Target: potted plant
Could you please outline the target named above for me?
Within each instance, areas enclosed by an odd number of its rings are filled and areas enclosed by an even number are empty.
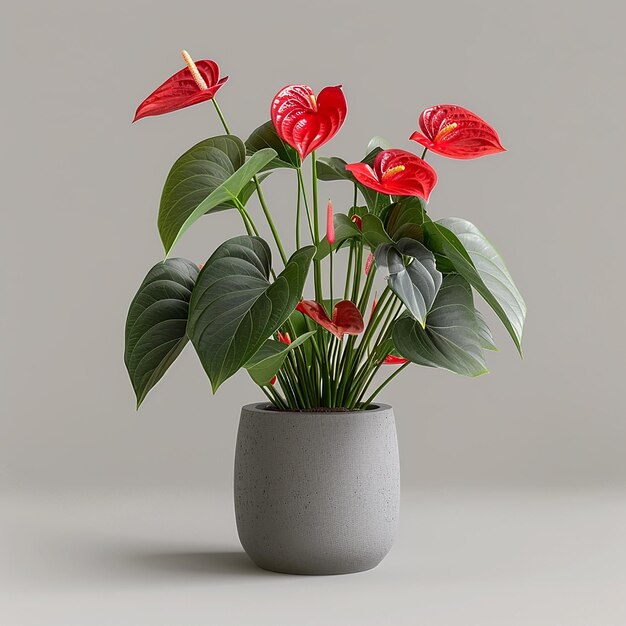
[[[194,145],[175,162],[164,185],[157,224],[166,255],[146,275],[130,306],[126,325],[125,361],[139,405],[190,340],[216,392],[223,382],[244,368],[267,399],[242,408],[235,460],[235,506],[238,531],[243,547],[260,567],[283,572],[325,574],[361,571],[377,565],[391,547],[398,517],[400,475],[393,408],[376,400],[386,384],[412,364],[441,368],[469,377],[487,373],[484,351],[496,349],[489,328],[473,302],[475,292],[494,310],[520,351],[526,306],[500,256],[475,226],[462,218],[431,217],[426,204],[438,178],[426,159],[428,153],[459,159],[470,159],[504,151],[496,131],[476,114],[457,105],[437,105],[424,110],[410,139],[418,143],[421,155],[391,147],[378,138],[371,141],[362,160],[347,162],[337,157],[319,157],[317,153],[341,128],[348,110],[341,86],[325,87],[318,95],[307,85],[287,85],[269,103],[270,119],[253,131],[245,142],[231,132],[214,96],[228,78],[220,78],[217,64],[209,59],[194,63],[185,51],[186,66],[155,90],[138,108],[135,119],[166,113],[205,101],[211,101],[225,132]],[[171,256],[175,245],[196,221],[224,209],[239,214],[245,233],[221,244],[203,264]],[[295,251],[288,255],[262,190],[263,179],[279,168],[291,172],[297,192],[292,202]],[[354,189],[352,205],[338,212],[330,200],[321,204],[317,181],[343,181]],[[266,220],[280,260],[275,265],[269,244],[258,235],[257,221]],[[253,215],[246,205],[253,195],[258,197],[261,215]],[[340,260],[346,270],[334,272]],[[311,275],[310,295],[304,295]]]

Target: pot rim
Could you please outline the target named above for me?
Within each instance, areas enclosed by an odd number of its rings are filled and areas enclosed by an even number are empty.
[[[338,411],[324,410],[323,411],[306,409],[300,410],[283,410],[269,407],[273,405],[266,401],[264,402],[256,402],[242,406],[242,411],[245,410],[270,416],[326,416],[343,417],[355,415],[368,415],[374,413],[384,412],[394,410],[391,405],[383,403],[372,403],[367,409],[355,410],[342,410]]]

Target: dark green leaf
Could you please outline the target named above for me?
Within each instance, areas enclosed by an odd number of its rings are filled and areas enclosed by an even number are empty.
[[[386,272],[389,286],[405,305],[414,318],[423,326],[442,282],[442,277],[436,268],[433,253],[419,242],[409,239],[402,239],[395,244],[383,244],[378,247],[374,254],[376,262],[378,268]],[[406,256],[409,260],[408,265],[405,261]]]
[[[382,150],[387,150],[392,147],[390,143],[384,138],[380,136],[373,136],[370,140],[367,146],[366,151],[366,155],[376,154]]]
[[[211,381],[214,392],[227,379],[248,362],[264,344],[288,318],[300,300],[315,248],[310,246],[300,249],[291,257],[282,273],[270,284],[271,253],[268,244],[259,237],[240,236],[231,239],[221,245],[209,259],[201,271],[190,303],[189,320],[187,332]]]
[[[361,232],[358,228],[347,215],[340,213],[336,213],[333,217],[335,232],[335,242],[332,247],[335,251],[345,241],[353,237],[361,237]],[[330,254],[331,248],[325,236],[319,243],[317,247],[316,260],[321,260]]]
[[[369,213],[362,217],[362,235],[372,250],[373,251],[383,244],[390,244],[394,242],[387,233],[380,218],[373,214]]]
[[[162,195],[158,220],[159,231],[167,256],[180,237],[196,220],[206,213],[225,208],[227,202],[240,195],[256,174],[276,156],[275,151],[268,148],[257,152],[245,163],[245,149],[240,139],[231,135],[207,139],[193,147],[176,161],[167,178]]]
[[[317,331],[310,331],[299,336],[288,345],[282,342],[271,339],[267,340],[258,351],[245,365],[254,382],[261,386],[269,384],[271,380],[281,368],[287,355],[293,350],[309,339]]]
[[[245,143],[247,154],[252,155],[260,150],[267,148],[273,149],[276,153],[276,157],[265,166],[264,170],[283,168],[297,168],[299,164],[299,157],[296,151],[291,147],[283,142],[277,134],[274,125],[270,120],[253,131]]]
[[[521,354],[521,341],[526,312],[526,305],[515,285],[502,259],[493,247],[477,228],[468,221],[458,218],[447,218],[436,222],[426,222],[424,226],[426,238],[426,244],[432,251],[445,257],[459,274],[465,278],[481,295],[493,309],[504,324]]]
[[[237,200],[241,205],[245,206],[256,190],[256,184],[254,180],[250,180],[244,187],[237,197]],[[209,211],[210,213],[224,210],[233,209],[237,207],[235,200],[229,200]],[[266,179],[272,172],[267,172],[256,177],[259,183]]]
[[[164,262],[160,262],[151,269],[142,283],[130,306],[126,322],[124,359],[137,399],[137,408],[141,404],[149,391],[159,380],[187,343],[186,329],[190,297],[198,274],[198,269],[196,265],[184,259],[174,258]]]
[[[481,342],[470,285],[459,275],[451,275],[445,277],[428,317],[425,329],[417,322],[409,317],[401,317],[393,326],[393,340],[397,350],[404,357],[417,364],[445,369],[466,376],[474,377],[488,372],[481,347]]]
[[[389,235],[394,240],[398,240],[402,238],[410,238],[419,241],[423,241],[423,230],[422,226],[424,222],[425,212],[425,203],[422,199],[415,197],[404,197],[388,207],[383,217],[385,228]]]
[[[483,315],[475,308],[475,315],[482,348],[491,351],[498,351],[498,349],[494,342],[492,333]]]

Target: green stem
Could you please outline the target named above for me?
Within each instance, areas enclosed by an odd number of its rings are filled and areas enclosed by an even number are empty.
[[[428,150],[429,149],[425,147],[421,156],[421,159],[424,160],[427,152]]]
[[[333,292],[333,258],[332,245],[331,250],[329,257],[329,280],[330,302],[330,307],[332,312],[334,304],[333,299],[334,301]]]
[[[302,173],[301,166],[298,166],[297,168],[298,188],[303,197],[311,239],[312,242],[314,242],[314,234],[311,216],[307,197],[305,189],[304,181]]]
[[[223,126],[226,133],[230,136],[231,132],[219,106],[215,98],[213,98],[212,101],[216,111]]]
[[[348,264],[346,272],[346,276],[344,292],[344,299],[347,300],[349,296],[350,288],[350,281],[352,272],[354,251],[354,243],[352,240],[350,243],[350,249],[349,253]]]
[[[264,199],[259,181],[256,175],[253,178],[260,203],[273,236],[283,263],[286,264],[287,260],[280,237],[276,229],[267,206]],[[231,131],[221,110],[215,98],[213,98],[212,101],[216,111],[225,131],[229,135],[231,135]],[[258,237],[258,231],[256,233]]]
[[[410,363],[409,361],[401,366],[386,379],[382,382],[380,386],[370,395],[366,401],[361,403],[363,408],[367,408],[376,397],[384,388],[388,384],[408,366]]]
[[[271,231],[273,236],[283,263],[286,265],[287,259],[281,240],[265,201],[257,176],[254,176],[253,179],[261,206]]]
[[[301,246],[300,233],[301,206],[300,180],[298,177],[297,201],[296,218],[295,237],[296,245],[296,249],[299,250]]]
[[[313,231],[314,243],[317,247],[320,241],[319,228],[318,186],[317,175],[317,163],[315,151],[311,152],[312,164],[312,182],[313,204]],[[323,303],[323,291],[321,279],[321,262],[314,259],[314,269],[315,297],[317,302]]]

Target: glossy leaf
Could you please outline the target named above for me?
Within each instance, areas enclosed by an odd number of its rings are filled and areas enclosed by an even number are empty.
[[[435,106],[427,109],[420,114],[419,123],[422,133],[415,131],[409,138],[439,155],[457,159],[471,159],[504,151],[497,133],[494,128],[473,112],[457,105],[444,104]]]
[[[271,253],[268,244],[259,237],[238,236],[220,245],[204,266],[199,276],[190,304],[188,334],[211,381],[214,393],[221,384],[249,361],[261,347],[286,321],[300,300],[315,248],[308,246],[297,251],[288,261],[286,266],[273,283],[269,282],[271,263]]]
[[[395,244],[382,244],[375,250],[375,258],[377,267],[384,272],[389,286],[400,299],[414,318],[423,326],[442,282],[442,275],[436,268],[433,253],[419,242],[409,239],[402,239]],[[405,262],[405,257],[409,257],[409,263]]]
[[[400,354],[414,363],[425,366],[441,368],[466,376],[474,377],[488,372],[481,347],[481,342],[470,285],[459,275],[451,275],[445,277],[427,319],[427,324],[425,328],[408,316],[402,317],[394,324],[392,333],[394,345]]]
[[[526,304],[514,283],[502,259],[490,243],[474,225],[467,221],[459,218],[447,218],[436,222],[426,222],[424,226],[427,246],[433,251],[447,258],[457,272],[473,286],[493,309],[504,324],[521,354],[521,341],[526,312]]]
[[[384,138],[380,136],[374,136],[369,140],[366,150],[366,155],[375,154],[376,151],[385,150],[392,148],[391,144]]]
[[[347,114],[347,105],[341,86],[324,87],[317,97],[311,88],[306,85],[288,85],[279,91],[273,99],[270,111],[272,121],[279,137],[297,151],[302,161],[313,151],[317,149],[334,137],[341,127]]]
[[[384,214],[384,222],[385,230],[393,240],[398,240],[402,238],[408,238],[423,242],[423,230],[422,225],[424,221],[425,213],[425,203],[421,198],[413,197],[403,197],[397,202],[391,205]]]
[[[481,341],[481,348],[492,351],[500,351],[495,344],[492,333],[483,315],[479,310],[475,309],[475,315],[478,327],[478,330]]]
[[[393,243],[393,240],[388,235],[380,218],[373,214],[369,213],[362,216],[361,220],[363,237],[370,247],[372,251],[375,251],[380,245]]]
[[[245,367],[256,384],[263,386],[269,384],[272,379],[278,372],[282,366],[288,354],[293,350],[302,344],[315,334],[315,331],[310,331],[299,336],[289,344],[271,339],[267,340],[260,349],[245,365]]]
[[[133,122],[144,117],[158,115],[174,111],[202,102],[212,99],[221,86],[227,81],[228,77],[220,79],[218,66],[213,60],[201,60],[195,62],[197,69],[206,85],[207,89],[200,89],[187,66],[169,78],[153,92],[138,106]]]
[[[435,170],[426,162],[412,153],[397,149],[380,151],[376,156],[372,166],[364,162],[348,164],[346,168],[356,179],[361,184],[381,194],[404,196],[417,196],[428,200],[431,192],[437,182],[437,176]]]
[[[336,213],[333,218],[335,234],[335,242],[331,250],[335,250],[345,241],[354,237],[361,237],[361,232],[351,218],[346,215],[341,213]],[[324,237],[317,246],[317,252],[315,256],[315,260],[321,260],[327,257],[330,253],[331,247],[326,236]]]
[[[251,155],[265,148],[270,148],[276,151],[276,157],[269,164],[265,166],[264,170],[283,168],[296,168],[299,164],[299,158],[297,152],[279,137],[271,120],[254,130],[248,138],[245,143],[247,154]]]
[[[131,303],[126,322],[124,359],[137,400],[137,408],[141,404],[149,391],[160,379],[187,343],[186,327],[188,316],[189,303],[198,273],[197,265],[184,259],[174,258],[155,265],[148,273]]]
[[[245,206],[255,192],[256,190],[256,185],[253,179],[246,184],[237,197],[237,202],[244,206]],[[208,211],[210,213],[238,208],[235,200],[231,199],[215,207]],[[272,172],[268,172],[256,176],[259,183],[263,182]]]
[[[204,214],[226,208],[226,203],[239,196],[255,175],[265,167],[276,155],[273,149],[268,148],[258,151],[245,162],[245,148],[240,139],[231,135],[227,135],[207,139],[193,147],[176,161],[167,178],[162,195],[157,226],[167,255],[184,232]]]

